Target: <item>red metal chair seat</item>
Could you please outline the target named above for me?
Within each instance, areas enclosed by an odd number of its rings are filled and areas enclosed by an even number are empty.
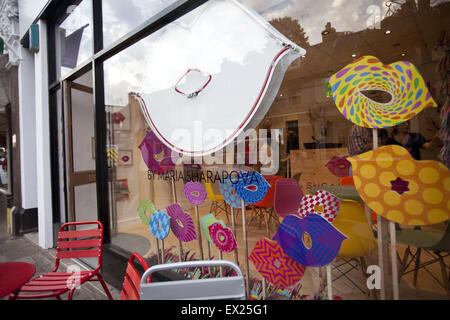
[[[79,273],[74,273],[52,272],[38,277],[32,280],[25,285],[21,289],[21,293],[30,292],[49,292],[49,297],[54,296],[56,292],[59,295],[63,294],[69,290],[74,285],[80,284],[87,281],[94,276],[93,272],[89,271],[83,271]],[[22,299],[25,296],[21,296]]]
[[[21,289],[18,295],[12,298],[21,299],[36,299],[52,297],[59,299],[62,294],[69,292],[68,299],[71,300],[75,291],[79,286],[88,281],[99,281],[109,299],[113,299],[100,273],[102,262],[103,240],[103,225],[98,221],[89,221],[85,222],[76,222],[64,224],[59,230],[55,268],[50,273],[39,276],[26,283]],[[76,259],[79,258],[97,258],[98,260],[96,269],[76,272],[58,272],[60,260],[65,259]],[[81,226],[85,226],[96,225],[97,229],[81,230],[69,230]]]

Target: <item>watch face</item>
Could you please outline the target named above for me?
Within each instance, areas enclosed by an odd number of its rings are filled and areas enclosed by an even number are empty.
[[[307,52],[286,38],[259,16],[234,0],[213,0],[203,5],[157,32],[148,47],[146,77],[137,96],[147,123],[163,143],[174,151],[185,155],[196,156],[208,155],[222,149],[234,140],[244,129],[257,126],[268,110],[276,96],[286,71],[290,64]]]

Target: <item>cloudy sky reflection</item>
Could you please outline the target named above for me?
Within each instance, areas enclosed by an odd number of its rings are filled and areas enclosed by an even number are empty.
[[[303,28],[311,46],[322,42],[322,33],[327,23],[331,21],[331,27],[335,28],[337,32],[357,32],[369,28],[374,28],[373,23],[386,16],[388,9],[384,0],[239,0],[242,4],[262,14],[267,21],[279,18],[288,17],[297,20]],[[161,83],[154,85],[162,88],[173,79],[166,79],[163,70],[158,70],[158,64],[165,59],[183,59],[176,47],[168,48],[163,55],[149,57],[154,42],[162,33],[157,33],[144,40],[114,57],[105,63],[106,83],[106,99],[108,104],[121,105],[127,104],[129,91],[140,91],[143,80],[147,78],[146,71],[150,65],[161,74]],[[161,10],[176,1],[174,0],[110,0],[103,1],[104,11],[104,19],[105,45],[110,44]],[[207,45],[200,39],[192,44],[199,47]],[[433,6],[449,0],[430,0]],[[214,45],[220,47],[220,37]]]

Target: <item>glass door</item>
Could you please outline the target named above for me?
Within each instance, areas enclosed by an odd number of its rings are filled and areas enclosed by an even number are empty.
[[[67,138],[67,173],[69,221],[81,221],[98,220],[97,207],[96,177],[95,156],[95,120],[92,83],[92,73],[88,72],[74,81],[65,81],[66,118]]]

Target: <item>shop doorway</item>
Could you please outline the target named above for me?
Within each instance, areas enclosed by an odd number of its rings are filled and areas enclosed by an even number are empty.
[[[98,220],[97,205],[96,174],[95,151],[95,121],[94,104],[92,82],[92,72],[90,71],[73,81],[65,81],[64,83],[66,118],[66,132],[67,136],[66,151],[67,184],[68,218],[69,222],[80,221]]]

